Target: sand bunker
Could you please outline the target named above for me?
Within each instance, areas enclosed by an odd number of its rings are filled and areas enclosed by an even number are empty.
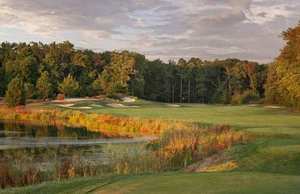
[[[86,101],[90,101],[97,100],[99,99],[91,98],[66,98],[63,100],[54,100],[51,102],[59,102],[57,103],[66,102],[73,102]]]
[[[84,107],[72,107],[72,109],[87,109],[85,110],[89,109],[92,109],[92,107],[86,106]]]
[[[248,107],[257,107],[259,105],[255,104],[249,104]]]
[[[110,103],[112,104],[107,104],[107,106],[115,108],[137,108],[140,106],[127,106],[123,104],[115,103]]]
[[[60,107],[74,109],[91,109],[93,108],[88,106],[80,107],[72,107],[76,104],[59,104],[58,106]]]
[[[167,104],[168,107],[182,107],[180,105],[176,104]]]
[[[123,97],[122,100],[123,102],[132,103],[130,102],[134,102],[137,100],[133,97]]]
[[[75,105],[73,104],[59,104],[58,106],[66,108],[69,108]]]
[[[274,106],[265,106],[265,108],[277,109],[284,108],[280,106],[276,106],[272,105]]]

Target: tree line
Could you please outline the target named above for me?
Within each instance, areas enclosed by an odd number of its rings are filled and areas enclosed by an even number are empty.
[[[3,42],[0,47],[0,96],[4,96],[8,104],[12,106],[25,104],[27,98],[44,99],[54,98],[60,94],[70,97],[105,95],[113,97],[119,94],[133,95],[148,100],[178,103],[225,103],[240,104],[258,100],[265,98],[268,102],[273,103],[299,107],[300,101],[300,78],[299,74],[300,54],[300,30],[299,26],[289,29],[282,34],[287,43],[280,55],[273,64],[266,65],[250,61],[235,59],[216,60],[210,61],[198,58],[182,59],[175,61],[164,62],[160,60],[149,60],[142,54],[127,51],[97,52],[77,49],[69,42],[44,44],[39,42],[23,43],[13,43]]]
[[[67,42],[46,44],[33,42],[28,44],[24,43],[2,43],[0,49],[0,87],[0,95],[6,95],[8,103],[15,105],[20,104],[24,104],[27,98],[47,99],[56,97],[59,94],[63,94],[68,97],[83,96],[93,96],[103,94],[109,96],[113,96],[120,93],[131,95],[150,100],[169,102],[230,103],[244,95],[248,97],[258,98],[264,96],[264,89],[263,85],[266,78],[266,66],[253,62],[232,59],[208,61],[197,58],[192,58],[188,60],[181,59],[177,62],[173,61],[166,63],[158,59],[152,61],[145,58],[145,56],[138,53],[126,51],[120,52],[106,52],[100,53],[89,50],[83,50],[75,49],[71,42]]]

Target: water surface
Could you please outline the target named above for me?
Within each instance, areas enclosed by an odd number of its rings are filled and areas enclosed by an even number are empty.
[[[66,159],[85,160],[89,162],[106,162],[107,157],[103,152],[103,146],[111,144],[128,144],[144,142],[148,140],[148,138],[114,139],[104,138],[101,133],[88,131],[86,128],[79,128],[60,126],[43,126],[26,123],[9,121],[0,121],[0,162],[11,163],[16,166],[19,161],[27,163],[34,164],[41,166],[53,165],[59,161]]]

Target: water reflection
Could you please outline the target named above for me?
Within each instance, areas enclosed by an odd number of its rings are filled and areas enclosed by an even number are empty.
[[[54,165],[56,161],[63,159],[81,158],[87,160],[92,161],[96,161],[100,159],[106,159],[101,152],[101,146],[97,145],[87,146],[78,146],[58,145],[60,146],[42,147],[30,147],[14,149],[8,149],[0,150],[0,162],[13,162],[20,161],[30,163],[48,164],[53,163]]]
[[[29,123],[13,122],[4,121],[0,121],[0,137],[7,137],[5,138],[12,137],[16,138],[19,137],[29,137],[34,138],[49,137],[66,138],[85,139],[89,139],[102,138],[101,133],[91,132],[89,131],[85,128],[79,128],[60,126],[46,126],[34,125]]]
[[[6,122],[0,121],[0,187],[4,188],[8,186],[21,186],[38,183],[44,181],[62,179],[77,176],[94,176],[102,174],[114,172],[115,169],[119,174],[119,155],[122,156],[122,147],[126,148],[124,154],[126,155],[129,150],[135,150],[130,148],[150,140],[149,138],[114,139],[102,138],[101,133],[91,132],[84,128],[77,128],[58,126],[40,126],[27,123]],[[129,149],[123,144],[131,144]]]
[[[95,159],[103,158],[101,151],[102,147],[107,144],[128,144],[146,142],[149,138],[114,139],[103,138],[100,133],[88,131],[86,128],[78,128],[59,126],[40,126],[27,123],[0,121],[0,156],[2,160],[14,160],[21,156],[25,158],[31,158],[35,161],[44,158],[44,161],[48,161],[54,158],[77,157],[82,157],[86,159]]]
[[[42,165],[45,166],[53,165],[58,161],[63,159],[82,158],[92,161],[100,160],[100,158],[105,159],[101,152],[101,146],[97,144],[97,140],[102,139],[101,133],[91,132],[84,128],[79,128],[59,126],[41,126],[28,123],[0,121],[0,162],[8,162],[16,166],[16,161],[22,161],[22,163],[32,163],[38,166]]]

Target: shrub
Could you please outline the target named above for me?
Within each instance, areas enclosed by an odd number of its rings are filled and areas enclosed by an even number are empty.
[[[233,95],[231,103],[234,104],[246,104],[255,102],[259,100],[260,98],[259,94],[256,92],[249,90],[246,91],[241,94],[237,94]]]
[[[65,99],[65,95],[63,94],[58,94],[56,98],[58,100],[64,100]]]

